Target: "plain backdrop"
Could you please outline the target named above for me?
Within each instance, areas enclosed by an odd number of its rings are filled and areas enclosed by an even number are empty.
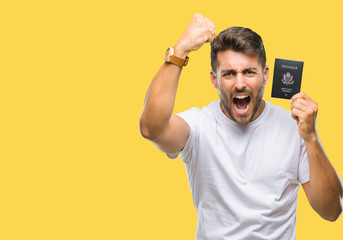
[[[196,214],[191,197],[185,169],[180,159],[170,160],[150,142],[142,138],[139,131],[139,119],[143,106],[145,95],[151,80],[163,62],[163,56],[167,47],[173,46],[197,11],[214,22],[218,32],[232,26],[250,27],[263,37],[271,74],[265,89],[265,99],[288,110],[290,105],[288,100],[270,98],[275,57],[304,61],[302,90],[319,103],[319,111],[317,125],[319,136],[332,163],[339,174],[343,177],[342,120],[342,89],[343,85],[342,64],[343,46],[341,1],[249,1],[138,1],[34,1],[1,1],[0,9],[0,239],[146,239],[183,240],[194,239],[196,227]],[[219,98],[210,81],[210,49],[208,43],[198,51],[191,53],[188,66],[183,69],[174,109],[176,113],[195,106],[200,108]],[[311,208],[300,187],[297,223],[297,239],[342,239],[342,216],[337,222],[331,223],[321,219]]]

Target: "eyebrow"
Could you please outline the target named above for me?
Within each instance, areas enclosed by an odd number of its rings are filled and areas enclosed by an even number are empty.
[[[257,71],[257,68],[255,67],[247,67],[249,68],[245,68],[241,71],[243,72],[252,71]],[[225,69],[220,72],[222,73],[236,73],[236,70],[232,69]]]

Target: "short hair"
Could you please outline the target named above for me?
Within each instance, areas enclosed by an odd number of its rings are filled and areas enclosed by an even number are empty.
[[[240,27],[231,27],[218,34],[211,43],[211,66],[213,71],[217,70],[218,63],[217,54],[220,51],[231,50],[244,53],[250,55],[256,55],[259,57],[259,61],[262,66],[262,69],[264,69],[266,62],[266,55],[265,50],[262,39],[257,33],[248,28]]]

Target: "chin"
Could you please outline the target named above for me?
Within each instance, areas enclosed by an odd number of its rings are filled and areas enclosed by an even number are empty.
[[[251,116],[247,115],[243,116],[236,116],[232,119],[237,123],[243,125],[245,125],[251,122]]]

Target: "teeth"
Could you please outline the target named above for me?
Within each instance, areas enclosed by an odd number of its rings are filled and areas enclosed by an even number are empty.
[[[249,97],[247,96],[237,96],[234,98],[243,99]]]

